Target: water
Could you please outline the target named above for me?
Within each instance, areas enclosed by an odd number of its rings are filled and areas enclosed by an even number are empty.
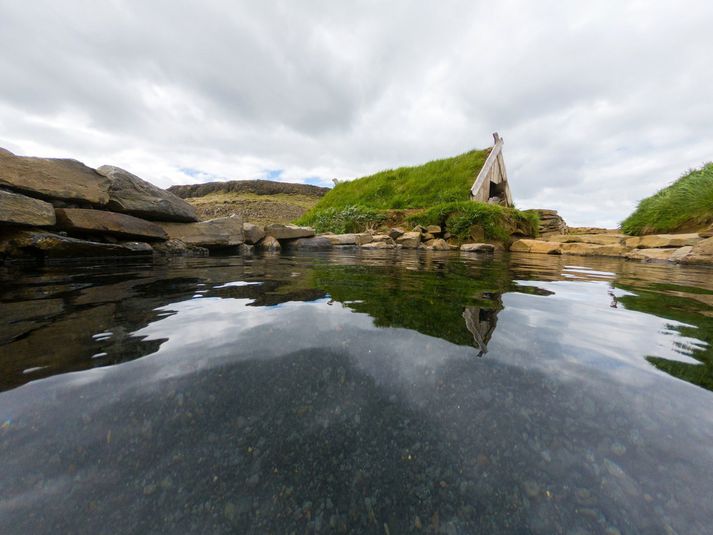
[[[446,253],[358,252],[177,260],[154,266],[140,264],[4,268],[0,276],[0,533],[434,533],[709,534],[713,516],[713,270],[533,255],[491,259]]]

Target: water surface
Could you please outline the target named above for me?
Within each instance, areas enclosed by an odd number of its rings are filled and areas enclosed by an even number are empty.
[[[0,267],[0,532],[5,533],[593,533],[709,533],[713,518],[713,273],[710,269],[530,255],[489,258],[448,253],[359,251],[310,254],[172,260],[163,264]]]

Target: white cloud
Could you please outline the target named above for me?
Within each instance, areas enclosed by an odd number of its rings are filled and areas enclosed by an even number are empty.
[[[681,172],[713,158],[713,108],[710,103],[713,4],[701,1],[604,2],[410,2],[212,2],[200,3],[114,1],[101,3],[0,0],[0,73],[0,145],[23,154],[74,157],[94,166],[110,163],[124,167],[162,186],[197,180],[181,169],[192,169],[206,177],[261,178],[274,168],[283,170],[280,180],[348,178],[399,165],[415,164],[489,145],[491,131],[499,130],[506,140],[505,155],[518,206],[558,208],[571,224],[614,226],[639,200],[677,177]]]

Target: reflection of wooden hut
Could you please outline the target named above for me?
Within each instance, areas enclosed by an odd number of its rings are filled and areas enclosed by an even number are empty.
[[[471,189],[471,200],[499,204],[507,206],[513,206],[512,196],[510,190],[502,152],[503,140],[497,132],[493,134],[494,140],[494,145],[477,177]]]
[[[487,353],[487,346],[496,327],[499,308],[487,308],[470,306],[465,308],[462,315],[465,321],[466,327],[473,336],[474,341],[474,345],[479,351],[478,357]]]

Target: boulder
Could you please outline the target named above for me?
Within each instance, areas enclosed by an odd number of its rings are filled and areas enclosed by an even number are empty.
[[[179,222],[198,222],[198,218],[195,208],[179,197],[148,182],[118,167],[105,165],[98,168],[97,173],[109,179],[109,198],[108,207],[115,211],[151,220]]]
[[[421,241],[423,242],[427,242],[432,240],[436,238],[435,237],[433,234],[429,233],[422,233],[421,236]]]
[[[4,149],[0,149],[0,185],[32,195],[47,199],[57,199],[76,202],[84,202],[96,205],[105,205],[109,200],[109,181],[105,177],[78,161],[70,159],[60,159],[17,156]]]
[[[460,245],[460,250],[465,252],[488,253],[493,253],[495,250],[495,246],[491,244],[483,243],[468,243]]]
[[[301,227],[293,225],[273,224],[265,227],[266,234],[279,240],[286,239],[307,238],[315,235],[314,229],[307,227]]]
[[[434,239],[429,246],[429,249],[436,250],[450,250],[450,248],[448,244],[445,240],[441,239]]]
[[[316,237],[301,238],[285,241],[284,244],[287,247],[296,249],[309,250],[329,249],[332,247],[332,243],[329,238],[322,236],[314,236]]]
[[[55,211],[52,205],[46,202],[22,195],[2,190],[0,190],[0,223],[35,226],[52,226],[56,223]]]
[[[118,244],[97,242],[69,237],[47,231],[29,230],[17,230],[2,240],[1,250],[13,256],[21,256],[25,254],[40,255],[51,258],[102,257],[127,256],[144,256],[153,254],[153,248],[147,243],[138,242],[116,243]]]
[[[679,248],[685,246],[692,246],[702,240],[698,233],[690,233],[688,234],[669,234],[649,235],[638,237],[634,237],[626,239],[625,243],[626,247],[643,249],[660,248]]]
[[[368,233],[354,233],[350,234],[329,235],[324,237],[330,240],[331,244],[336,246],[340,246],[361,245],[373,241],[372,235]]]
[[[597,256],[620,257],[626,256],[626,254],[631,250],[622,245],[616,244],[606,245],[587,243],[576,242],[572,243],[565,243],[561,244],[561,250],[562,254],[568,254],[586,256]]]
[[[397,246],[393,242],[381,241],[375,241],[361,245],[361,249],[393,249]]]
[[[257,244],[258,249],[265,251],[273,252],[277,252],[281,250],[281,244],[277,239],[272,236],[268,235]]]
[[[415,231],[405,233],[401,236],[396,239],[396,243],[400,245],[405,248],[409,248],[413,249],[417,248],[420,244],[421,240],[421,231]]]
[[[391,228],[388,233],[389,236],[394,240],[401,236],[405,233],[405,230],[401,228],[395,227],[396,228]]]
[[[441,234],[442,230],[440,226],[436,225],[430,225],[426,227],[426,232],[435,236]]]
[[[510,247],[510,251],[515,252],[525,252],[541,254],[561,254],[561,244],[557,242],[553,242],[530,239],[521,239],[514,242]]]
[[[395,242],[389,235],[381,234],[376,234],[372,236],[372,241],[375,242],[384,242],[392,244],[396,243]]]
[[[682,257],[678,258],[679,262],[687,264],[713,264],[713,237],[702,240],[695,245],[693,245],[689,253]]]
[[[188,246],[180,240],[171,239],[166,241],[152,243],[152,246],[157,253],[163,256],[175,256],[198,257],[209,256],[209,252],[208,249],[202,247]]]
[[[254,245],[264,238],[266,234],[262,227],[251,223],[244,223],[243,226],[244,240],[246,244]]]
[[[626,258],[632,260],[638,260],[647,262],[658,261],[669,261],[671,257],[676,251],[676,249],[670,248],[652,248],[648,249],[636,249],[630,252],[626,256]]]
[[[146,239],[151,240],[165,240],[169,238],[163,228],[156,224],[133,216],[102,210],[70,208],[56,208],[57,225],[59,228],[77,232],[82,232],[102,234],[109,234],[121,237]]]
[[[421,225],[417,225],[413,227],[412,232],[418,232],[419,234],[427,232],[426,231],[426,227],[425,227]]]
[[[243,234],[243,225],[242,218],[236,214],[231,216],[195,223],[159,223],[170,239],[179,239],[188,245],[211,248],[239,246],[244,241]]]

